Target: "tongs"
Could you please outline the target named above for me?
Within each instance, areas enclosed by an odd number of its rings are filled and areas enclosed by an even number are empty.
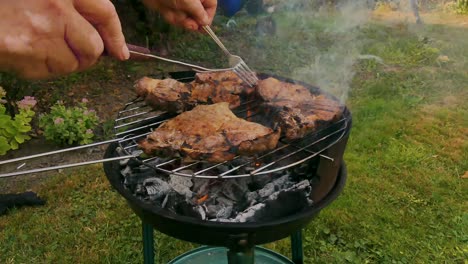
[[[127,44],[129,51],[131,55],[131,59],[145,58],[150,59],[156,59],[167,62],[171,63],[190,68],[195,71],[198,72],[213,72],[230,71],[234,71],[234,68],[223,68],[213,69],[200,66],[176,60],[166,58],[155,55],[150,52],[150,50],[144,47],[134,45],[130,44]]]

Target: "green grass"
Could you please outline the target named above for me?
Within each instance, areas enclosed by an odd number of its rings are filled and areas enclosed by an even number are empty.
[[[460,177],[468,171],[468,70],[466,55],[468,51],[468,28],[458,28],[441,25],[429,25],[417,31],[404,24],[392,27],[373,23],[360,29],[354,39],[366,40],[355,46],[363,54],[370,54],[383,58],[384,64],[377,63],[373,60],[362,60],[355,63],[350,95],[347,103],[353,114],[353,128],[345,156],[348,167],[348,181],[343,194],[304,229],[304,252],[307,263],[465,263],[468,258],[468,180]],[[109,186],[100,166],[89,166],[53,176],[34,190],[49,201],[44,207],[13,210],[6,216],[0,218],[0,263],[142,263],[141,222],[130,210],[123,199]],[[306,21],[311,32],[305,36],[282,31],[295,41],[281,44],[279,36],[269,36],[259,40],[247,35],[246,40],[248,49],[242,50],[242,43],[233,42],[233,49],[240,54],[253,54],[262,48],[267,54],[256,59],[248,55],[249,63],[264,70],[284,74],[293,74],[292,69],[310,61],[319,52],[330,52],[330,46],[340,46],[334,40],[346,37],[332,30],[320,35],[328,27],[331,18]],[[177,240],[156,232],[156,257],[162,264],[196,245]],[[248,19],[238,22],[237,31],[221,33],[225,39],[238,38],[238,33],[253,27],[254,23]],[[202,58],[203,52],[211,51],[211,44],[202,40],[195,45],[204,51],[189,51],[187,58]],[[288,239],[266,245],[285,255],[290,255]],[[286,27],[299,21],[280,15],[277,20],[285,22],[278,27]],[[312,46],[304,51],[299,48],[306,42]],[[131,64],[124,66],[131,70],[142,66]],[[449,57],[448,61],[438,59],[441,54]],[[180,49],[188,49],[179,39]],[[190,41],[204,37],[189,36]]]

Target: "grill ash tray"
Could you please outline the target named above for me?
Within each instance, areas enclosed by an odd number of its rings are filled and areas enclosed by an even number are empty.
[[[140,158],[137,142],[145,137],[155,128],[174,115],[153,111],[141,101],[133,101],[128,104],[116,120],[116,135],[121,139],[116,143],[111,144],[105,153],[105,159],[132,154],[135,158],[104,163],[105,172],[111,184],[128,202],[133,211],[146,222],[162,232],[180,239],[202,244],[231,247],[241,240],[245,240],[251,245],[267,243],[286,237],[304,226],[322,209],[334,200],[342,190],[346,177],[346,169],[342,160],[351,125],[351,115],[345,107],[341,119],[329,124],[322,124],[319,130],[299,140],[291,141],[280,140],[278,147],[272,151],[255,157],[237,157],[233,160],[216,164],[199,161],[186,162],[180,157],[162,157]],[[180,77],[187,81],[193,80],[192,72],[183,72],[171,77]],[[301,83],[315,93],[323,93],[317,88]],[[275,76],[278,80],[294,81]],[[249,112],[241,107],[240,111],[244,113]],[[261,78],[270,77],[262,73]]]

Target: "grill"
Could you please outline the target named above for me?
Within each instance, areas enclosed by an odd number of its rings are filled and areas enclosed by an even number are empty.
[[[306,225],[325,207],[338,197],[344,186],[346,179],[346,168],[342,159],[351,126],[351,115],[345,107],[341,119],[328,124],[321,124],[320,129],[298,140],[289,141],[282,139],[276,149],[249,160],[237,157],[233,160],[208,165],[203,161],[194,161],[186,163],[179,157],[155,160],[159,158],[140,159],[141,164],[152,167],[159,176],[176,175],[183,177],[229,180],[245,177],[254,177],[275,172],[293,170],[306,174],[316,176],[319,180],[313,184],[311,195],[315,204],[288,216],[268,221],[237,223],[207,221],[177,214],[165,209],[140,200],[124,186],[119,162],[115,161],[105,163],[104,168],[110,183],[127,201],[134,212],[148,225],[170,236],[183,240],[206,245],[227,247],[229,263],[253,263],[253,251],[254,245],[267,243],[287,237],[297,232]],[[127,104],[116,120],[116,134],[123,139],[112,144],[107,150],[105,158],[138,155],[137,142],[166,120],[174,116],[163,113],[155,113],[141,101],[135,100]],[[237,115],[247,119],[256,117],[255,102],[246,102],[232,111]],[[194,72],[179,72],[171,75],[172,78],[189,82],[193,80]],[[314,93],[324,93],[319,89],[300,82]],[[283,81],[299,83],[289,79],[272,76]],[[246,259],[236,257],[240,252],[242,256],[251,256]],[[258,76],[263,79],[272,75],[262,74]],[[197,252],[188,254],[193,259]],[[219,170],[220,166],[229,169]],[[190,169],[190,173],[186,173],[186,169]],[[293,247],[293,260],[295,251]]]
[[[332,122],[320,124],[319,129],[298,140],[281,139],[277,147],[273,150],[253,158],[236,157],[232,160],[219,163],[208,163],[204,161],[196,161],[186,162],[182,157],[157,157],[143,158],[137,144],[142,139],[161,124],[176,115],[153,110],[138,98],[126,104],[115,119],[115,139],[90,145],[109,144],[104,159],[40,169],[2,174],[0,177],[5,177],[60,168],[103,162],[105,174],[111,184],[127,201],[132,210],[140,217],[147,228],[154,228],[170,236],[183,240],[206,245],[227,247],[229,263],[253,263],[253,249],[255,245],[272,242],[287,237],[301,229],[308,223],[325,207],[338,197],[344,186],[347,174],[343,156],[351,127],[351,115],[346,106],[340,119]],[[255,177],[278,172],[291,171],[318,179],[313,182],[311,198],[315,203],[293,214],[273,220],[241,223],[206,221],[177,214],[163,208],[149,204],[136,197],[123,183],[124,177],[121,172],[121,160],[131,160],[154,170],[155,175],[162,176],[172,175],[201,179],[216,179],[228,181],[238,178]],[[247,101],[232,111],[238,116],[248,120],[256,118],[258,106],[256,101]],[[325,93],[318,88],[286,78],[261,73],[258,78],[274,77],[283,81],[302,84],[314,93]],[[195,72],[178,72],[169,74],[173,79],[189,82],[194,79]],[[12,162],[89,147],[84,146],[7,161],[0,164]],[[237,257],[239,252],[250,256],[247,260]],[[152,255],[146,251],[145,258]]]

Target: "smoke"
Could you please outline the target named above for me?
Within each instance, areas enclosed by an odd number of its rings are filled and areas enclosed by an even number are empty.
[[[338,4],[332,14],[330,10],[322,8],[314,15],[318,19],[324,19],[328,17],[333,17],[329,23],[324,23],[324,27],[322,32],[315,32],[315,34],[323,34],[331,39],[326,47],[321,49],[314,47],[309,47],[310,63],[296,67],[291,74],[294,79],[301,80],[318,86],[322,89],[334,95],[343,102],[347,100],[351,82],[355,73],[354,66],[359,58],[361,49],[364,43],[360,36],[360,31],[367,22],[370,17],[369,10],[365,1],[361,0],[356,0]]]

